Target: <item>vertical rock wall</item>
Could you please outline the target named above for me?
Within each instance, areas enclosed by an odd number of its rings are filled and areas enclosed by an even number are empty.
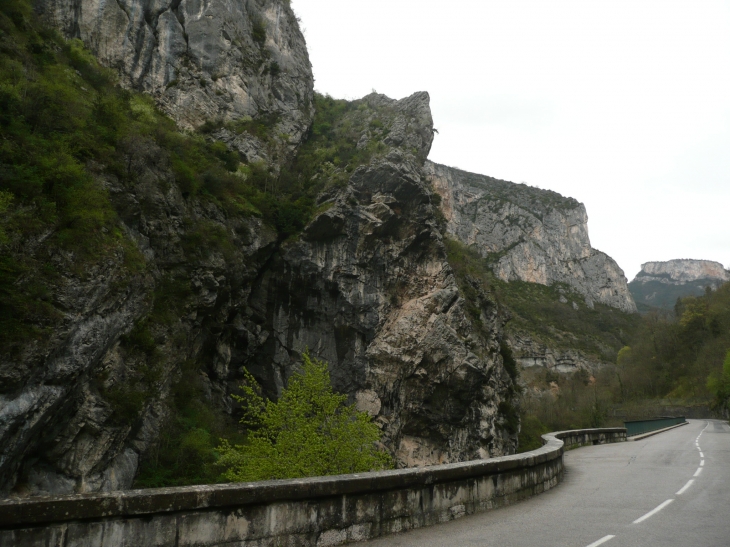
[[[636,306],[629,292],[623,271],[609,256],[592,248],[589,240],[585,207],[572,198],[565,198],[557,193],[499,180],[428,162],[425,167],[431,183],[442,199],[442,209],[447,221],[447,230],[450,236],[478,250],[481,255],[489,259],[496,275],[506,281],[518,280],[548,285],[564,283],[583,296],[589,307],[598,302],[629,312],[636,312]]]
[[[248,161],[264,161],[276,164],[293,153],[311,123],[313,115],[313,77],[304,38],[288,2],[280,0],[35,0],[35,7],[42,17],[69,38],[80,38],[103,64],[118,71],[123,85],[152,95],[160,106],[183,128],[194,129],[206,122],[239,122],[264,117],[273,126],[270,141],[265,141],[246,132],[221,131],[215,136],[243,153]]]
[[[638,304],[656,308],[673,309],[678,298],[689,296],[698,296],[703,294],[707,286],[714,290],[724,283],[730,280],[730,271],[726,270],[722,264],[713,261],[686,259],[677,259],[663,262],[648,262],[642,265],[642,269],[628,285],[633,296]]]
[[[469,318],[446,257],[429,188],[422,167],[433,137],[428,95],[423,92],[397,102],[374,94],[358,102],[358,113],[382,107],[395,111],[386,129],[386,153],[355,171],[346,187],[334,188],[322,196],[322,206],[328,208],[308,225],[299,239],[283,246],[254,285],[244,321],[247,336],[231,336],[231,368],[245,364],[272,393],[280,390],[305,348],[330,363],[335,388],[350,394],[360,409],[370,412],[384,431],[384,443],[394,453],[400,466],[442,463],[508,453],[515,448],[515,438],[504,430],[503,403],[515,404],[511,379],[505,371],[498,351],[503,323],[493,302],[486,303],[481,312],[489,334],[481,337]],[[361,141],[368,139],[367,127],[363,127]]]
[[[480,328],[469,313],[449,266],[437,222],[434,197],[422,168],[433,138],[428,94],[421,92],[398,102],[373,94],[350,109],[364,122],[353,142],[377,141],[373,158],[343,179],[340,172],[320,197],[319,211],[300,235],[282,242],[259,218],[228,214],[211,200],[183,197],[167,159],[151,142],[129,142],[124,152],[134,185],[126,185],[104,171],[97,174],[110,195],[125,237],[143,255],[146,266],[136,274],[125,267],[123,254],[80,272],[72,270],[72,260],[44,241],[28,241],[27,252],[45,261],[52,255],[62,276],[52,298],[60,316],[46,341],[0,357],[0,491],[23,495],[101,491],[130,488],[141,459],[156,441],[169,416],[168,398],[186,363],[196,363],[211,408],[226,414],[236,412],[230,395],[240,382],[243,368],[251,370],[272,397],[278,394],[306,349],[329,362],[335,387],[373,417],[383,430],[383,443],[401,466],[432,464],[507,454],[515,451],[516,390],[500,356],[503,319],[487,294],[478,303]],[[224,233],[229,245],[204,249],[194,246],[196,229]],[[140,348],[129,343],[146,324],[148,341]],[[376,130],[370,112],[379,111],[383,127]],[[178,281],[187,290],[175,292]],[[129,407],[140,396],[139,406]]]

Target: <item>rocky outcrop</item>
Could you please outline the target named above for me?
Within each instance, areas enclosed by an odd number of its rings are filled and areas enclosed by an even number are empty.
[[[664,262],[648,262],[642,265],[642,269],[629,284],[629,288],[637,303],[647,306],[668,309],[672,309],[678,298],[689,296],[698,296],[704,293],[707,286],[714,290],[730,279],[730,271],[726,270],[721,263],[705,260],[677,259]]]
[[[679,285],[705,280],[711,281],[713,289],[730,279],[730,271],[724,269],[723,265],[717,262],[703,260],[677,259],[664,262],[649,262],[642,264],[642,268],[633,281],[644,283],[655,281],[666,284]]]
[[[141,459],[154,444],[169,414],[168,397],[177,381],[199,381],[205,386],[207,403],[219,413],[236,415],[231,394],[240,383],[244,366],[255,375],[269,395],[276,397],[306,350],[329,363],[335,388],[344,393],[382,427],[384,444],[402,467],[456,461],[512,453],[516,446],[516,390],[500,354],[503,320],[490,296],[482,294],[477,305],[480,327],[476,328],[448,264],[437,219],[434,195],[422,169],[433,137],[428,94],[418,93],[398,102],[376,94],[355,103],[344,123],[350,139],[375,152],[367,163],[352,170],[330,169],[319,175],[333,177],[319,198],[319,212],[297,237],[282,241],[260,218],[226,210],[214,200],[182,195],[165,154],[151,141],[125,143],[124,160],[129,176],[121,179],[100,167],[95,176],[108,192],[119,220],[121,248],[81,270],[43,235],[25,242],[24,252],[42,262],[51,259],[61,275],[51,291],[50,304],[57,311],[47,338],[0,356],[0,492],[22,495],[101,491],[130,488]],[[193,363],[194,377],[183,371]]]
[[[215,136],[241,152],[248,161],[263,161],[276,164],[292,154],[310,125],[313,115],[313,78],[305,42],[288,0],[120,0],[105,2],[94,0],[35,0],[35,7],[42,17],[69,38],[80,38],[103,64],[118,71],[123,85],[152,95],[160,107],[183,128],[195,129],[207,122],[218,127]],[[266,136],[236,129],[253,119],[263,120],[267,128]]]
[[[573,349],[557,349],[535,339],[527,333],[519,332],[511,332],[507,337],[511,349],[518,364],[524,369],[539,367],[545,368],[551,371],[566,374],[570,374],[580,371],[586,371],[592,374],[608,364],[598,359],[590,357],[581,351]]]
[[[503,430],[503,403],[515,404],[507,394],[512,381],[502,365],[499,349],[502,321],[493,302],[482,302],[483,321],[488,327],[485,337],[476,332],[448,263],[435,217],[432,192],[424,181],[422,166],[433,137],[427,93],[420,93],[397,102],[373,94],[358,102],[357,114],[374,109],[391,109],[394,115],[383,133],[384,154],[356,170],[345,187],[335,187],[321,196],[322,205],[328,208],[308,225],[298,240],[282,248],[255,283],[242,325],[247,334],[236,333],[227,340],[231,347],[230,369],[245,364],[270,391],[278,391],[306,348],[331,363],[334,388],[350,394],[359,407],[374,416],[384,432],[384,443],[392,449],[400,466],[422,465],[487,457],[512,451],[515,439]],[[365,123],[358,141],[377,138]]]
[[[275,234],[255,217],[230,216],[209,201],[184,199],[164,153],[151,142],[130,143],[125,151],[133,186],[105,173],[98,173],[101,183],[108,189],[125,234],[127,252],[117,252],[79,270],[73,255],[61,252],[45,236],[26,240],[25,254],[40,262],[50,261],[60,275],[53,285],[49,302],[56,311],[54,323],[46,324],[48,338],[0,355],[0,493],[13,489],[16,495],[102,491],[130,488],[141,457],[155,441],[167,417],[166,401],[171,385],[180,379],[182,363],[208,361],[216,346],[216,336],[235,309],[243,308],[258,270],[274,249]],[[217,247],[198,249],[190,245],[203,229],[225,230],[238,251],[234,254]],[[208,366],[201,366],[201,374],[212,380],[211,407],[224,408],[230,404],[225,385]]]
[[[425,167],[433,188],[441,197],[441,208],[446,219],[448,235],[476,249],[481,255],[489,260],[495,274],[504,281],[518,280],[547,285],[564,284],[583,296],[587,305],[591,308],[595,302],[611,306],[625,312],[636,312],[636,306],[629,292],[623,271],[609,256],[592,248],[588,235],[586,210],[584,206],[572,198],[566,198],[554,192],[499,180],[428,162]]]

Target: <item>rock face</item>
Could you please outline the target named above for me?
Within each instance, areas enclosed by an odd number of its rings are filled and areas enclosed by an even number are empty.
[[[519,365],[523,368],[542,367],[554,372],[569,374],[584,370],[592,374],[607,364],[603,361],[593,358],[578,350],[564,349],[556,349],[538,341],[525,333],[513,332],[508,335],[508,342]]]
[[[476,333],[448,263],[435,218],[431,192],[424,180],[422,167],[433,137],[427,93],[420,93],[397,102],[376,94],[359,101],[356,112],[389,109],[393,112],[384,141],[388,149],[382,155],[354,172],[347,185],[322,194],[321,203],[328,208],[306,227],[299,240],[283,247],[254,285],[243,325],[246,334],[236,333],[227,342],[231,347],[231,370],[245,364],[270,392],[280,390],[305,348],[331,363],[334,388],[352,395],[359,408],[373,415],[384,431],[384,443],[392,449],[400,466],[422,465],[479,458],[512,451],[515,439],[501,429],[500,402],[515,403],[504,394],[512,383],[498,357],[502,323],[494,303],[485,300],[481,309],[490,332],[484,337]],[[359,142],[375,137],[364,129]]]
[[[642,265],[642,269],[628,286],[637,303],[653,307],[672,309],[678,298],[686,296],[699,295],[703,294],[707,286],[715,290],[722,284],[730,280],[730,271],[726,270],[721,263],[705,260],[677,259],[664,262],[648,262]]]
[[[102,64],[118,70],[123,85],[152,95],[160,106],[183,128],[196,128],[207,122],[220,122],[216,137],[237,149],[250,161],[262,160],[274,164],[293,153],[311,123],[313,112],[313,78],[305,41],[287,0],[121,0],[106,2],[94,0],[35,0],[35,7],[42,17],[69,38],[80,38],[94,53]],[[252,118],[263,119],[272,127],[268,141],[249,134],[222,127],[224,122],[244,123]]]
[[[58,312],[48,339],[0,356],[0,494],[28,495],[102,491],[130,488],[140,461],[155,442],[168,417],[170,390],[181,379],[203,383],[210,407],[221,413],[236,413],[231,393],[240,382],[243,366],[251,370],[271,397],[278,394],[306,350],[330,363],[334,387],[372,415],[383,430],[383,442],[401,467],[490,457],[515,451],[516,389],[499,353],[504,320],[487,294],[478,297],[479,328],[468,312],[448,262],[437,220],[435,198],[422,170],[433,136],[428,94],[420,92],[399,102],[371,94],[351,108],[353,119],[343,120],[355,141],[376,151],[368,162],[344,176],[345,170],[330,173],[337,179],[321,194],[319,212],[296,238],[283,241],[257,217],[230,213],[210,199],[183,196],[166,155],[151,142],[128,142],[124,158],[130,174],[126,183],[102,169],[96,175],[111,197],[129,252],[108,256],[83,271],[72,268],[72,260],[42,237],[27,241],[23,251],[45,261],[51,257],[61,276],[52,294],[52,304]],[[201,233],[216,233],[228,244],[208,247],[196,244]],[[195,377],[185,376],[184,364],[196,363]],[[141,264],[130,267],[130,255]]]
[[[649,262],[642,264],[642,268],[634,281],[645,283],[651,281],[656,281],[667,284],[682,285],[703,280],[711,280],[713,289],[730,279],[730,272],[724,269],[723,265],[717,262],[703,260],[677,259],[664,262]]]
[[[210,202],[183,199],[165,154],[152,142],[130,143],[125,153],[135,184],[129,187],[114,177],[99,175],[110,195],[132,249],[144,266],[130,270],[123,252],[107,257],[83,271],[74,268],[73,256],[65,255],[42,238],[26,241],[25,253],[40,261],[50,261],[61,274],[53,288],[51,303],[58,312],[47,339],[24,346],[18,353],[0,353],[0,492],[22,495],[103,491],[130,488],[141,456],[155,442],[167,416],[166,400],[172,386],[181,376],[181,363],[208,359],[217,336],[233,310],[243,306],[262,261],[273,251],[275,235],[256,218],[229,217]],[[226,230],[238,250],[234,255],[219,249],[194,249],[188,244],[201,228]],[[200,370],[212,387],[211,406],[221,408],[230,403],[225,394],[226,385],[209,366]],[[134,341],[142,336],[151,337],[147,349]]]
[[[483,257],[488,258],[496,275],[506,281],[518,280],[546,285],[562,283],[584,296],[587,306],[592,307],[594,302],[602,303],[626,312],[636,312],[636,306],[629,292],[623,271],[609,256],[592,248],[589,241],[585,207],[572,198],[565,198],[556,193],[466,172],[427,161],[426,170],[435,191],[442,197],[441,208],[446,219],[448,235],[476,249]]]

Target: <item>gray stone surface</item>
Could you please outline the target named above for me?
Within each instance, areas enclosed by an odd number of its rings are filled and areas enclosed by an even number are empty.
[[[730,272],[717,262],[702,260],[679,259],[663,262],[648,262],[642,265],[642,269],[628,285],[636,302],[653,308],[674,309],[677,299],[692,296],[702,296],[708,287],[715,291],[722,285],[730,280]]]
[[[588,356],[581,351],[568,349],[556,349],[534,339],[528,335],[520,332],[511,332],[508,337],[509,344],[519,365],[524,368],[542,367],[554,372],[569,374],[582,370],[593,373],[606,366],[605,362]]]
[[[584,206],[572,198],[566,198],[554,192],[499,180],[428,162],[426,168],[430,181],[442,199],[441,206],[447,221],[447,231],[451,236],[465,244],[473,247],[492,262],[495,275],[506,281],[518,280],[549,285],[562,282],[583,296],[587,306],[592,307],[596,301],[628,312],[636,312],[636,306],[628,289],[624,272],[609,256],[592,248],[588,237],[587,216]]]
[[[306,347],[331,364],[334,388],[351,395],[361,409],[372,413],[383,432],[383,443],[392,450],[399,466],[427,465],[507,454],[514,450],[516,438],[505,431],[499,410],[500,402],[517,403],[505,396],[512,381],[502,365],[499,349],[503,322],[493,301],[486,298],[481,303],[485,330],[475,329],[449,266],[434,212],[431,190],[424,181],[422,167],[433,137],[428,94],[419,92],[398,102],[373,93],[361,101],[357,113],[386,109],[391,122],[384,153],[355,171],[346,186],[334,186],[321,199],[329,208],[311,221],[297,241],[286,244],[253,286],[243,324],[249,335],[231,337],[231,369],[245,363],[269,392],[278,393]]]
[[[715,288],[721,284],[730,280],[730,272],[718,262],[702,260],[682,259],[677,259],[663,262],[649,262],[642,264],[642,268],[633,281],[641,283],[652,281],[668,284],[682,285],[700,280],[715,280]]]
[[[310,126],[313,115],[313,77],[304,38],[288,0],[118,0],[108,2],[96,0],[35,0],[36,10],[67,37],[81,39],[97,56],[102,64],[118,70],[123,85],[150,93],[164,110],[184,128],[195,128],[210,120],[234,121],[270,115],[275,121],[270,143],[247,134],[237,139],[229,132],[216,136],[241,151],[250,161],[263,160],[277,164],[293,152]]]

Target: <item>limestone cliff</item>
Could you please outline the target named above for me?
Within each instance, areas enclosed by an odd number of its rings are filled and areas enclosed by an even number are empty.
[[[442,197],[441,208],[446,219],[448,234],[464,244],[472,246],[483,256],[488,258],[496,275],[506,281],[518,280],[547,285],[564,284],[583,296],[586,304],[590,307],[595,303],[602,303],[625,312],[636,312],[636,306],[628,290],[624,272],[608,255],[592,248],[589,240],[585,207],[572,198],[565,198],[554,192],[499,180],[428,162],[425,167],[435,191]]]
[[[433,137],[428,95],[420,92],[399,102],[374,94],[349,106],[331,129],[339,139],[369,153],[364,165],[320,163],[316,176],[324,182],[315,214],[302,231],[286,240],[249,209],[229,208],[207,195],[183,194],[168,156],[151,140],[124,140],[117,171],[92,163],[87,167],[108,195],[118,219],[119,250],[78,268],[73,254],[61,250],[45,232],[20,239],[12,250],[41,265],[50,262],[57,273],[44,296],[53,312],[42,326],[49,335],[3,350],[0,363],[0,492],[24,495],[99,491],[130,488],[138,468],[169,419],[171,391],[182,382],[201,384],[207,406],[219,413],[236,416],[231,394],[239,384],[244,366],[254,373],[270,396],[276,396],[296,366],[304,349],[329,362],[335,388],[346,393],[382,427],[385,445],[401,466],[457,461],[511,453],[516,445],[516,393],[513,377],[504,369],[500,348],[504,319],[487,293],[476,302],[480,322],[477,329],[449,266],[437,220],[435,200],[422,168]]]
[[[648,262],[642,265],[642,269],[629,284],[629,288],[637,303],[645,306],[672,309],[679,297],[703,294],[707,286],[715,290],[722,284],[730,280],[730,271],[726,270],[721,263],[705,260],[677,259],[664,262]]]
[[[333,364],[333,381],[338,389],[353,394],[359,406],[378,418],[388,445],[393,448],[400,465],[419,465],[486,457],[511,450],[514,442],[500,427],[500,405],[511,382],[498,357],[502,323],[495,304],[485,299],[482,306],[483,320],[488,326],[487,336],[480,336],[464,308],[464,302],[447,262],[432,203],[432,194],[424,180],[422,167],[433,137],[427,93],[420,93],[397,102],[372,94],[359,103],[357,113],[392,108],[393,116],[384,129],[386,149],[383,155],[353,173],[347,186],[322,195],[321,202],[330,207],[309,224],[298,241],[283,247],[254,285],[249,303],[251,311],[243,326],[249,334],[231,339],[232,355],[250,355],[249,362],[258,363],[253,369],[270,387],[279,387],[305,346]],[[365,122],[359,142],[377,138]],[[356,120],[347,117],[342,125],[356,125]]]
[[[103,64],[118,70],[123,86],[152,94],[160,106],[184,128],[196,128],[207,122],[218,126],[215,136],[241,152],[248,161],[263,161],[276,164],[292,153],[310,126],[313,114],[313,78],[305,42],[288,0],[119,0],[107,2],[94,0],[35,0],[35,8],[45,19],[69,38],[79,38],[92,50]],[[234,132],[229,124],[248,122],[252,118],[266,118],[274,127],[269,141],[245,132]]]
[[[606,360],[602,360],[591,356],[583,351],[575,349],[556,348],[535,339],[536,338],[518,330],[508,334],[508,341],[518,363],[524,369],[536,367],[543,368],[555,372],[568,374],[583,370],[590,373],[594,373],[608,364]]]

